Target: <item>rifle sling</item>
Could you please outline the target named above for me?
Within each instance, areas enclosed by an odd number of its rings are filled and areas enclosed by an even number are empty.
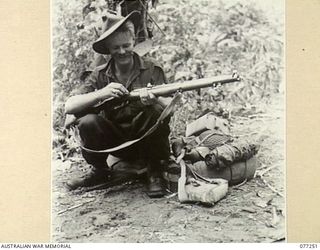
[[[171,101],[162,112],[161,114],[154,125],[144,134],[140,137],[136,139],[128,141],[125,142],[115,147],[103,150],[95,150],[87,148],[81,145],[82,149],[88,152],[95,153],[109,153],[117,151],[123,149],[132,145],[140,141],[155,131],[165,118],[172,112],[175,105],[180,99],[181,97],[181,93],[177,92]]]

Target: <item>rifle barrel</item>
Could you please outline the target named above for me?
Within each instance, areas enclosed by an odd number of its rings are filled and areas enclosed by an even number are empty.
[[[213,86],[215,84],[223,84],[233,82],[240,81],[240,79],[237,74],[236,76],[223,76],[204,78],[200,79],[192,80],[176,83],[159,85],[150,87],[149,88],[147,87],[148,90],[156,96],[164,96],[169,95],[178,91],[182,92],[187,91]],[[134,90],[132,91],[131,91],[127,98],[130,100],[135,100],[140,98],[140,90]]]

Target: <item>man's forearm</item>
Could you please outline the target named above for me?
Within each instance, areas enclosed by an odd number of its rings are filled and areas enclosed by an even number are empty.
[[[98,103],[101,99],[97,90],[94,92],[88,93],[86,94],[73,96],[68,99],[65,105],[65,113],[68,114],[75,114],[81,112],[87,108],[91,107]]]

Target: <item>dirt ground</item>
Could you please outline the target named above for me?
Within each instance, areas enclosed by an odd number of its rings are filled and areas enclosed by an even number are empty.
[[[150,199],[144,192],[144,185],[139,182],[133,182],[106,189],[87,192],[76,191],[68,192],[63,183],[73,174],[79,174],[79,164],[85,170],[85,165],[80,155],[77,162],[54,160],[52,164],[52,242],[128,242],[132,243],[163,242],[198,242],[265,242],[284,241],[285,235],[285,170],[284,147],[284,118],[280,99],[267,106],[266,112],[248,115],[244,117],[233,117],[234,130],[235,134],[248,137],[261,146],[257,156],[259,163],[255,178],[239,186],[230,187],[226,197],[211,207],[207,207],[197,204],[181,204],[175,194],[159,199]]]

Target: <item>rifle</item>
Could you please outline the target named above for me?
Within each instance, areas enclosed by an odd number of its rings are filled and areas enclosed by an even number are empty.
[[[85,110],[80,113],[76,114],[76,117],[80,117],[88,113],[102,110],[105,105],[111,106],[129,101],[140,100],[140,91],[147,91],[153,93],[156,97],[163,96],[169,96],[174,93],[179,92],[183,92],[203,88],[210,87],[214,87],[218,85],[222,85],[227,83],[238,82],[242,79],[240,77],[235,70],[232,75],[217,76],[213,77],[199,79],[186,81],[182,82],[152,86],[150,85],[144,88],[138,89],[133,90],[127,95],[121,98],[109,98]],[[74,116],[73,118],[67,121],[65,125],[67,127],[71,125],[76,119]]]
[[[168,96],[174,93],[179,92],[183,92],[208,87],[214,87],[219,84],[223,85],[226,83],[237,82],[241,80],[237,72],[233,72],[232,76],[222,76],[205,78],[175,83],[158,85],[154,86],[150,85],[144,88],[138,89],[133,90],[127,95],[122,98],[116,100],[119,101],[123,101],[127,100],[131,101],[140,99],[140,91],[146,90],[150,92],[156,96],[156,97],[161,96]],[[111,101],[115,101],[115,98],[109,98],[95,105],[94,108],[98,108]]]

